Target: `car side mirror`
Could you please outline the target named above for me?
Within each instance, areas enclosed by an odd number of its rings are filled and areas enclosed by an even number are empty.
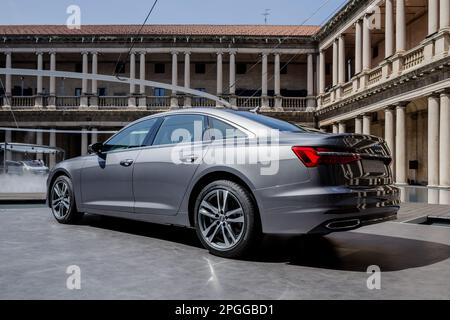
[[[94,143],[88,146],[88,153],[90,154],[94,154],[92,153],[98,154],[102,153],[103,145],[103,143],[101,142],[96,142],[98,143]]]

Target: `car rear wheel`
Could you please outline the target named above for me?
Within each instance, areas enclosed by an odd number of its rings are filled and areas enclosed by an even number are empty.
[[[60,176],[56,178],[52,185],[50,193],[50,204],[53,215],[58,222],[64,224],[68,224],[73,223],[79,220],[83,215],[76,210],[75,199],[73,190],[73,186],[71,180],[66,176]]]
[[[213,254],[224,257],[231,258],[241,257],[246,255],[255,243],[260,234],[256,210],[254,202],[249,192],[240,185],[234,182],[226,180],[219,180],[209,184],[199,193],[195,206],[195,213],[196,231],[199,238],[203,245]]]

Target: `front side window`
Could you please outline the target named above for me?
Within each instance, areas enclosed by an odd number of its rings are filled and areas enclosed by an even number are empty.
[[[157,121],[157,118],[151,118],[153,119],[144,120],[124,129],[106,142],[104,147],[104,151],[118,150],[122,149],[126,149],[143,146],[146,138],[148,134]]]
[[[204,130],[204,116],[200,115],[174,115],[165,117],[165,118],[156,135],[154,140],[153,145],[160,145],[180,143],[202,141]]]

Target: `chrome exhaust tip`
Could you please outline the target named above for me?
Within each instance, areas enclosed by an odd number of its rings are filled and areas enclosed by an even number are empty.
[[[327,224],[326,227],[327,228],[331,230],[339,230],[350,229],[358,227],[361,223],[359,219],[351,219],[347,220],[344,220],[334,221]]]

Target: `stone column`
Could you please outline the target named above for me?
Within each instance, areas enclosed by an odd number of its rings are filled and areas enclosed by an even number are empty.
[[[146,68],[146,52],[142,51],[141,53],[140,51],[139,70],[139,78],[142,82],[143,81],[145,80]],[[138,103],[139,108],[146,109],[146,100],[145,85],[141,84],[139,86],[139,93],[140,95]]]
[[[190,88],[190,76],[191,78],[190,71],[190,55],[191,53],[187,51],[187,52],[184,53],[184,87],[186,88]],[[186,95],[184,101],[184,107],[186,107],[188,108],[192,106],[192,101],[191,96]]]
[[[338,57],[339,62],[338,71],[338,81],[340,85],[343,85],[346,81],[346,67],[345,46],[345,35],[341,34],[338,39],[338,44],[339,48]]]
[[[178,86],[178,65],[177,58],[178,52],[174,51],[170,54],[172,54],[172,85]],[[171,95],[171,109],[177,109],[179,108],[178,103],[177,91],[176,90],[172,90]]]
[[[91,131],[91,144],[97,143],[98,141],[98,132],[97,128],[92,128]]]
[[[88,95],[87,97],[88,91],[88,79],[83,77],[82,82],[82,90],[80,100],[80,107],[85,109],[88,105]],[[84,76],[88,76],[88,52],[82,52],[82,72]]]
[[[332,124],[332,132],[333,134],[337,134],[339,132],[338,125],[336,124]]]
[[[38,108],[42,108],[43,106],[43,78],[42,76],[38,76],[36,77],[37,83],[37,90],[35,100],[35,107]],[[37,70],[42,72],[43,68],[43,52],[36,52],[37,58]]]
[[[386,0],[385,3],[385,11],[386,9],[385,18],[385,58],[387,58],[394,54],[394,28],[393,7],[393,1],[395,0]]]
[[[362,131],[363,126],[362,121],[362,117],[359,116],[355,118],[355,133],[358,134],[362,134],[363,130]]]
[[[12,78],[11,74],[7,74],[9,75],[5,75],[5,94],[6,96],[11,97],[12,93]],[[12,53],[8,51],[6,53],[5,51],[6,58],[5,67],[9,69],[10,68],[12,68]]]
[[[363,48],[362,65],[363,71],[368,71],[371,67],[371,44],[370,23],[370,18],[369,14],[364,16],[363,25],[363,42],[362,46]]]
[[[217,59],[216,86],[216,95],[221,98],[223,91],[223,53],[221,52],[217,52]],[[218,102],[216,102],[216,107],[223,107],[221,106],[223,105]]]
[[[341,133],[345,133],[346,131],[346,124],[343,122],[339,122],[338,125],[338,132]]]
[[[441,30],[450,27],[450,1],[448,0],[440,0],[440,5],[439,10],[440,14],[439,17],[439,22],[440,20],[439,26]]]
[[[319,70],[319,92],[320,94],[324,94],[325,92],[325,77],[326,79],[325,70],[325,54],[324,50],[321,50],[319,56],[320,63]]]
[[[56,132],[53,130],[55,129],[49,129],[51,130],[49,134],[49,146],[52,147],[56,147]],[[49,169],[50,169],[54,167],[56,163],[56,155],[57,154],[53,153],[49,155],[49,161],[48,165]]]
[[[279,53],[275,53],[274,58],[274,84],[275,104],[275,109],[278,110],[282,110],[282,100],[280,88],[280,55]]]
[[[338,81],[338,43],[339,42],[335,41],[333,43],[333,52],[332,71],[332,85],[335,86],[337,85]]]
[[[371,116],[364,113],[362,123],[363,121],[363,126],[362,133],[366,135],[370,135],[371,131],[371,127],[370,129],[371,123]]]
[[[130,80],[134,80],[136,77],[136,56],[135,52],[131,52],[130,55]],[[131,83],[130,84],[129,97],[128,102],[128,106],[131,107],[136,107],[136,95],[135,97],[136,91],[135,92],[136,87],[135,84]]]
[[[437,57],[440,58],[448,53],[450,45],[450,5],[449,0],[440,0],[439,5],[439,33],[435,40],[435,47],[434,52]]]
[[[355,74],[359,74],[362,70],[362,55],[361,57],[362,49],[362,22],[363,21],[359,20],[355,22]]]
[[[442,92],[440,96],[440,113],[439,136],[439,186],[442,187],[449,188],[450,186],[450,132],[450,93],[446,92]]]
[[[93,79],[91,81],[91,93],[92,95],[90,103],[90,107],[94,108],[98,108],[98,85],[97,80]],[[96,52],[92,52],[92,64],[91,71],[92,75],[97,75],[98,71],[98,53]]]
[[[428,0],[428,36],[437,32],[439,27],[439,21],[438,23],[439,17],[439,0]]]
[[[428,186],[434,187],[439,185],[439,99],[440,99],[438,95],[430,95],[428,98]]]
[[[86,155],[88,150],[88,132],[86,128],[82,128],[81,139],[81,155]]]
[[[235,72],[236,65],[235,60],[236,56],[236,52],[234,51],[230,51],[229,56],[229,84],[230,102],[232,105],[236,105],[235,88],[236,88],[235,84],[236,80],[236,70]]]
[[[5,142],[12,142],[12,131],[10,130],[5,130]],[[3,151],[6,152],[6,160],[12,160],[12,152]]]
[[[267,86],[268,80],[268,57],[266,52],[262,53],[262,72],[261,97],[261,109],[269,109],[267,93],[268,85]]]
[[[395,167],[396,177],[395,182],[398,184],[406,184],[407,180],[406,152],[406,104],[399,104],[396,108],[396,124],[395,161]]]
[[[313,57],[313,53],[312,55],[311,53],[307,55],[307,97],[308,95],[307,102],[307,107],[306,111],[314,111],[315,109],[314,88],[314,78]]]
[[[36,132],[36,144],[39,145],[43,145],[43,132]],[[41,153],[37,153],[36,155],[36,159],[39,160],[43,160],[43,154]]]
[[[405,0],[396,0],[396,51],[397,53],[405,51],[406,47],[406,31],[405,10]]]
[[[50,76],[49,79],[49,99],[47,108],[50,109],[56,109],[56,79],[54,76]],[[55,71],[56,69],[56,52],[51,50],[50,55],[50,71]]]
[[[385,137],[384,137],[390,152],[393,160],[395,159],[395,139],[394,118],[394,109],[395,108],[389,107],[385,109]],[[394,167],[394,161],[392,161],[391,164],[391,169],[395,168]]]

